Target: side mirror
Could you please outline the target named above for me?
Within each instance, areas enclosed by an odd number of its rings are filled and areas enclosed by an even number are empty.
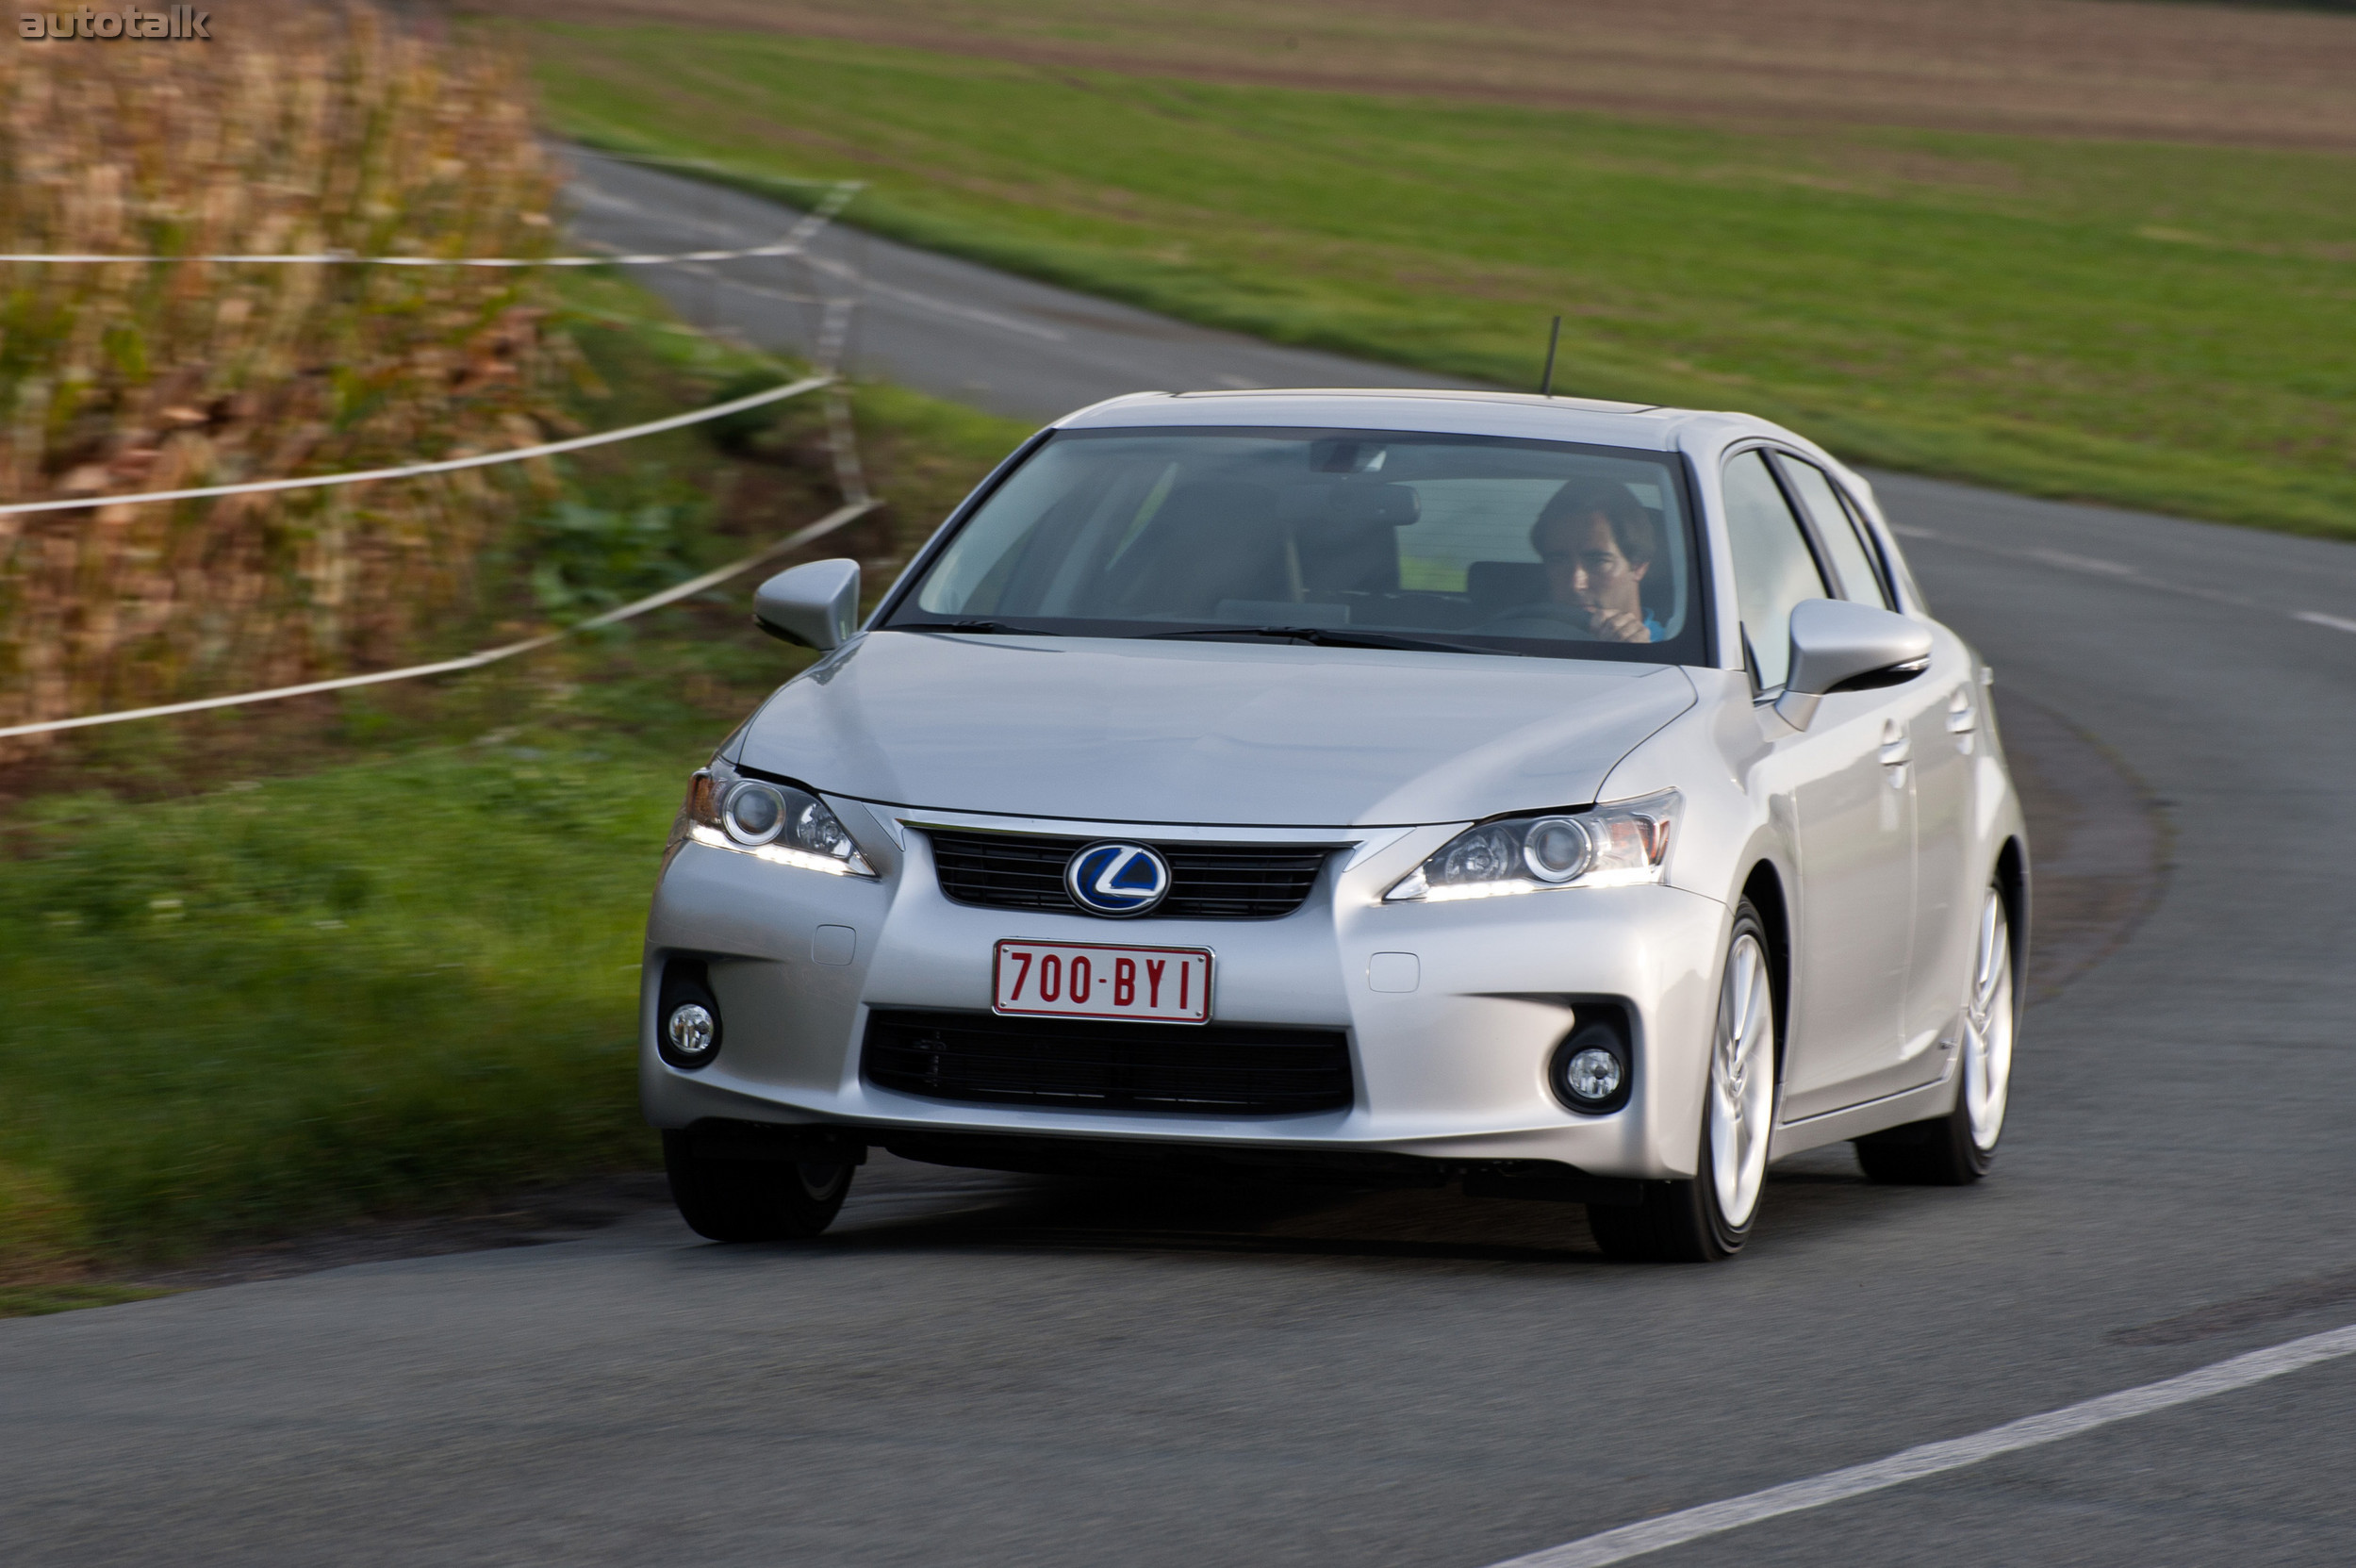
[[[828,652],[839,647],[856,630],[861,574],[857,561],[838,558],[803,564],[775,575],[759,586],[754,596],[754,622],[769,635]]]
[[[1780,717],[1796,729],[1806,729],[1823,694],[1902,684],[1926,669],[1932,647],[1930,631],[1921,623],[1882,608],[1817,598],[1795,605],[1789,619],[1790,656],[1787,685],[1773,706]]]

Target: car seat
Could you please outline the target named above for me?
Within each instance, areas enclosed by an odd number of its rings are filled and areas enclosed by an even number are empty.
[[[1421,516],[1417,491],[1405,485],[1363,482],[1340,484],[1326,490],[1315,509],[1288,519],[1304,592],[1393,593],[1400,587],[1399,547],[1395,530],[1415,523]]]
[[[1122,609],[1134,614],[1210,619],[1218,602],[1231,599],[1275,600],[1291,598],[1282,528],[1277,525],[1277,493],[1272,487],[1238,481],[1206,480],[1183,484],[1172,489],[1120,569],[1127,580],[1118,596]]]

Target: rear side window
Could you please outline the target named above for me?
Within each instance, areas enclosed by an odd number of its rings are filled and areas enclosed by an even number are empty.
[[[1892,606],[1872,554],[1827,476],[1813,465],[1779,454],[1777,461],[1825,551],[1842,599],[1886,609]]]
[[[1738,613],[1761,689],[1777,688],[1786,683],[1789,659],[1788,622],[1792,608],[1804,600],[1829,596],[1806,539],[1762,453],[1754,449],[1730,459],[1723,471],[1723,489]]]

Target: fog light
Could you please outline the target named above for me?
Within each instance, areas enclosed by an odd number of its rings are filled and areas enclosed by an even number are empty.
[[[701,1001],[688,1000],[676,1003],[664,1022],[664,1056],[674,1065],[688,1069],[705,1065],[716,1052],[718,1045],[718,1021],[714,1012]]]
[[[1555,1094],[1572,1110],[1589,1114],[1602,1114],[1619,1109],[1629,1098],[1630,1058],[1624,1034],[1609,1022],[1598,1020],[1581,1026],[1556,1049],[1550,1074]]]
[[[1574,1053],[1566,1065],[1565,1085],[1573,1098],[1583,1101],[1599,1102],[1606,1100],[1616,1094],[1623,1076],[1623,1064],[1613,1051],[1598,1047],[1590,1047]],[[674,1017],[674,1038],[679,1025]]]

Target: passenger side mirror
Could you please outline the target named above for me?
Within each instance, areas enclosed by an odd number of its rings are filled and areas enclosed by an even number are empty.
[[[1814,598],[1796,604],[1789,617],[1790,656],[1787,685],[1774,704],[1776,713],[1796,729],[1806,729],[1821,697],[1829,693],[1901,684],[1926,669],[1931,651],[1931,632],[1919,622],[1885,609],[1846,602]]]
[[[754,622],[767,634],[828,652],[847,641],[856,628],[861,581],[860,566],[854,560],[839,558],[803,564],[774,575],[760,586],[754,595]]]

